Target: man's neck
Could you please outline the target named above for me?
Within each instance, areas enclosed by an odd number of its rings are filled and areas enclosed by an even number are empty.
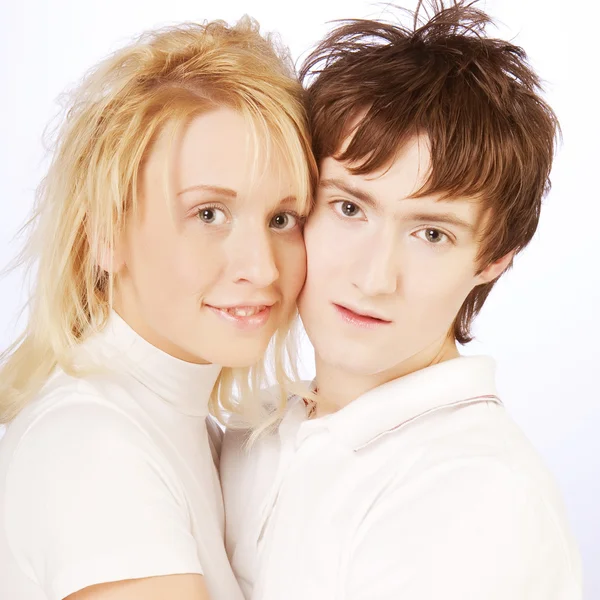
[[[316,383],[318,391],[317,416],[324,416],[331,413],[336,412],[367,392],[388,382],[405,376],[428,367],[460,356],[454,339],[447,339],[423,350],[398,364],[391,369],[373,374],[364,374],[353,372],[341,366],[328,363],[315,356],[316,370]]]

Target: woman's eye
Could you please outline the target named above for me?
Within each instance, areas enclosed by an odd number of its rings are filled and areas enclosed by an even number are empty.
[[[214,207],[203,207],[199,208],[197,213],[199,220],[206,224],[217,225],[224,224],[227,220],[227,218],[224,211],[218,208]]]
[[[363,211],[353,202],[347,201],[340,201],[336,203],[336,207],[343,216],[350,217],[354,217]]]
[[[427,228],[420,231],[416,233],[425,241],[431,244],[437,245],[449,240],[449,236],[443,232],[437,229],[433,228]]]
[[[287,212],[277,214],[270,220],[270,227],[279,230],[286,230],[291,229],[297,225],[298,221],[298,217],[294,214]]]

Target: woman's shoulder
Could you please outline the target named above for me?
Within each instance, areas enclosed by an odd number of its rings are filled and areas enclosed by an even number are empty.
[[[118,401],[112,401],[104,386],[85,379],[77,380],[57,375],[44,390],[26,406],[8,426],[0,444],[0,487],[6,511],[11,507],[18,512],[20,504],[26,501],[34,506],[37,498],[42,503],[52,497],[68,504],[70,498],[88,496],[91,490],[103,490],[118,489],[134,479],[152,481],[149,472],[164,464],[164,460],[156,443],[136,418],[123,409]]]
[[[24,435],[32,428],[49,423],[54,428],[61,429],[68,426],[69,420],[77,419],[80,428],[84,428],[92,423],[91,419],[85,418],[86,413],[96,416],[101,415],[116,418],[119,413],[119,404],[117,396],[123,395],[117,381],[111,375],[76,377],[58,369],[48,380],[41,390],[26,404],[18,415],[7,425],[7,437],[13,437],[18,431],[18,438]]]
[[[134,453],[141,448],[152,451],[142,427],[121,397],[123,393],[116,382],[106,377],[77,378],[60,371],[52,376],[44,387],[7,426],[4,436],[0,441],[0,473],[30,471],[28,464],[42,474],[75,462],[94,459],[98,460],[101,455],[110,460],[110,448],[117,448],[120,454],[126,453],[128,448]],[[27,472],[28,477],[35,474]]]

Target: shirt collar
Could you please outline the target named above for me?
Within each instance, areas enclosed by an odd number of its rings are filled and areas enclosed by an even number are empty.
[[[468,356],[443,362],[391,381],[367,392],[342,409],[325,417],[304,423],[303,428],[308,433],[314,423],[316,427],[324,426],[341,442],[356,451],[364,448],[382,437],[438,410],[483,402],[501,402],[496,394],[494,360],[485,356]]]
[[[85,364],[90,361],[95,365],[115,371],[127,373],[178,411],[193,416],[206,416],[208,412],[208,402],[213,388],[221,370],[219,365],[190,363],[176,358],[164,352],[148,342],[134,331],[116,312],[112,311],[104,328],[99,332],[94,334],[81,345],[80,356]]]

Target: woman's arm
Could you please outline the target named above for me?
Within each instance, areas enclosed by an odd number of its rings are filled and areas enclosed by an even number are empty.
[[[91,586],[69,596],[64,600],[137,600],[141,598],[145,600],[210,600],[208,592],[205,585],[203,576],[194,574],[184,574],[123,581]]]

